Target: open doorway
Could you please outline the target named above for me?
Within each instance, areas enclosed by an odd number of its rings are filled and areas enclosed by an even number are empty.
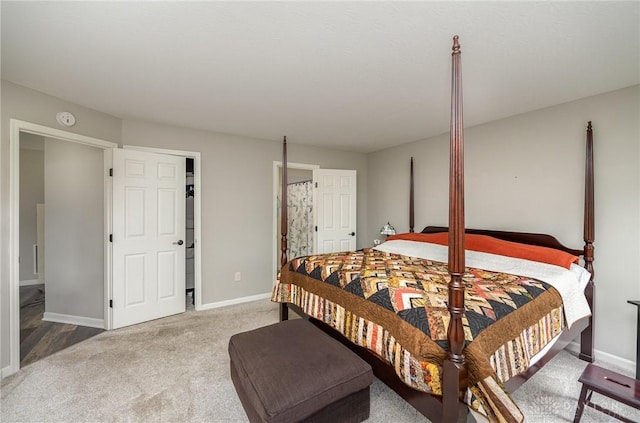
[[[317,254],[341,251],[355,251],[357,242],[356,234],[357,174],[355,170],[323,169],[316,165],[289,163],[287,168],[288,200],[287,260],[302,255]],[[282,162],[274,162],[273,167],[273,205],[273,250],[273,278],[274,284],[280,267],[281,253],[281,241],[280,198],[282,191]],[[309,192],[296,186],[300,183],[304,184],[310,178],[312,182]],[[313,222],[310,229],[305,223],[309,221]],[[307,198],[299,198],[311,195],[311,203]],[[312,236],[307,235],[312,227]],[[297,242],[294,238],[299,238],[302,242]],[[289,192],[294,194],[289,199]],[[300,245],[307,245],[303,250]],[[311,239],[311,246],[307,246]],[[303,216],[308,213],[309,217]]]
[[[104,331],[104,216],[102,156],[103,148],[63,137],[64,132],[27,123],[12,121],[11,155],[12,221],[11,241],[18,253],[11,262],[10,306],[11,328],[11,367],[15,370]]]
[[[85,265],[92,267],[100,275],[90,279],[101,280],[101,294],[87,289],[72,290],[52,298],[51,303],[65,302],[77,311],[70,314],[48,309],[49,299],[45,298],[44,320],[105,329],[113,329],[113,304],[120,304],[110,296],[115,293],[112,286],[113,282],[112,233],[114,215],[121,216],[111,210],[114,206],[113,196],[114,184],[111,169],[115,152],[120,151],[115,143],[10,118],[9,167],[9,323],[10,364],[2,373],[2,377],[15,373],[20,369],[20,229],[20,134],[31,134],[54,140],[63,146],[59,155],[58,167],[72,171],[71,179],[58,185],[61,198],[68,199],[74,194],[85,200],[92,197],[91,203],[100,204],[100,211],[91,212],[88,205],[74,205],[66,203],[59,207],[71,215],[78,212],[82,215],[75,220],[70,218],[71,225],[90,220],[101,229],[92,232],[100,232],[100,259],[95,256],[93,260],[78,260],[68,267],[76,270]],[[193,231],[193,253],[195,310],[199,310],[202,303],[201,295],[200,208],[200,153],[140,147],[125,146],[125,148],[153,151],[170,155],[193,158],[194,162],[193,189],[194,194]],[[84,226],[82,231],[72,231],[83,234],[64,242],[57,242],[47,249],[47,243],[56,237],[45,237],[45,251],[64,252],[85,247]],[[74,154],[63,151],[72,146],[97,151],[101,157],[99,162],[92,159],[80,159]],[[184,198],[184,179],[175,196],[167,194],[167,190],[162,191],[164,200]],[[90,178],[94,171],[99,173],[100,183],[90,187],[78,183]],[[45,268],[45,285],[49,286],[49,271],[54,267],[55,261],[44,260],[49,264]],[[90,300],[83,298],[84,293],[99,296],[101,304],[97,306]],[[82,310],[103,311],[100,315],[83,314]],[[164,178],[169,168],[163,163],[160,176]],[[180,295],[180,300],[184,301],[184,283],[181,292],[175,289],[176,296]],[[45,209],[45,216],[54,215],[49,204]],[[55,229],[67,229],[70,225],[49,225]],[[76,274],[86,278],[88,271]],[[86,166],[79,171],[75,165]],[[115,175],[125,174],[115,169]],[[176,239],[178,246],[184,243]],[[186,172],[183,161],[182,172]],[[46,297],[48,288],[43,291]]]
[[[288,259],[290,260],[296,257],[313,254],[314,244],[313,193],[313,171],[305,169],[291,169],[288,171],[287,192],[288,240]]]
[[[57,171],[56,157],[61,147],[56,144],[66,142],[38,135],[20,132],[20,226],[19,230],[20,248],[20,368],[104,331],[101,327],[85,326],[85,322],[70,322],[68,318],[72,313],[63,313],[69,308],[53,299],[53,307],[47,308],[47,298],[59,298],[67,296],[67,290],[77,289],[72,284],[74,277],[69,274],[70,268],[66,265],[59,266],[61,262],[78,261],[83,262],[91,260],[91,250],[97,251],[98,256],[102,257],[102,218],[89,213],[86,218],[98,220],[92,224],[97,232],[97,239],[88,240],[92,248],[66,249],[46,252],[46,238],[53,246],[66,244],[69,236],[86,238],[87,232],[72,234],[73,229],[84,226],[74,215],[68,218],[80,224],[71,226],[71,231],[64,229],[62,238],[56,227],[64,224],[67,219],[56,215],[56,205],[62,202],[69,205],[77,204],[78,200],[61,199],[57,191],[58,185],[65,185],[73,197],[83,195],[84,190],[71,188],[70,184],[61,184],[66,176]],[[97,269],[94,275],[84,273],[83,290],[94,288],[99,297],[98,312],[102,314],[103,269]],[[49,285],[46,284],[45,263],[47,254],[51,262],[52,272]],[[47,218],[45,205],[48,196],[54,213]],[[100,180],[103,173],[97,168],[95,177]],[[48,219],[50,228],[47,232],[44,225]],[[63,322],[58,321],[61,314],[67,317]],[[64,153],[74,152],[67,149]],[[98,188],[102,187],[99,180]]]
[[[185,196],[186,200],[185,211],[185,240],[186,244],[185,259],[185,268],[186,306],[186,310],[195,310],[195,218],[194,207],[195,201],[195,174],[194,170],[195,160],[187,156],[186,161],[186,191]]]
[[[318,165],[294,163],[288,163],[287,170],[287,191],[292,194],[288,196],[288,259],[302,255],[313,254],[314,243],[313,220],[313,191],[312,182],[314,169],[319,169]],[[274,231],[273,278],[274,284],[280,267],[280,242],[281,238],[280,201],[282,190],[282,162],[273,162],[273,169],[273,225]]]

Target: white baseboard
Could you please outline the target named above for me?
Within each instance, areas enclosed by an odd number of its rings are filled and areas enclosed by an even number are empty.
[[[631,374],[635,374],[636,364],[634,361],[622,358],[609,353],[604,352],[599,350],[594,350],[594,358],[596,362],[606,363],[607,364],[629,372]],[[566,349],[577,356],[580,352],[580,344],[574,341],[567,345]]]
[[[216,302],[212,303],[203,304],[199,310],[205,310],[218,308],[233,305],[260,300],[267,299],[271,298],[272,293],[269,293],[253,295],[254,296],[243,297],[235,299]]]
[[[104,329],[105,328],[104,319],[100,319],[78,316],[56,313],[49,312],[45,312],[42,320],[54,322],[59,323],[70,324],[89,327]]]
[[[41,284],[44,283],[37,279],[34,279],[30,280],[23,280],[19,281],[19,286],[28,286]]]
[[[14,370],[13,372],[12,366],[8,366],[6,367],[5,367],[0,370],[0,379],[3,379],[8,376],[16,372]]]

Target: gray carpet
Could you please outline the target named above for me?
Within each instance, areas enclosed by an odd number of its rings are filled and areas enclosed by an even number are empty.
[[[266,300],[202,312],[190,312],[118,330],[103,333],[26,367],[1,382],[1,422],[244,422],[246,418],[229,376],[228,340],[233,334],[276,322],[278,317],[277,305]],[[572,421],[580,387],[576,381],[586,364],[564,351],[514,394],[529,422],[551,422]],[[427,420],[376,379],[372,388],[371,422],[423,422]],[[594,410],[587,409],[581,422],[616,421]],[[640,422],[640,412],[608,402],[613,408]]]

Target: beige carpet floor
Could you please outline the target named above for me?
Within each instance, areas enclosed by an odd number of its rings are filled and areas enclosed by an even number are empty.
[[[247,420],[229,377],[228,341],[232,334],[277,322],[277,305],[265,300],[201,312],[190,312],[118,330],[109,331],[27,366],[1,382],[0,422],[243,422]],[[561,422],[572,421],[580,388],[577,379],[586,364],[564,351],[514,394],[529,422]],[[372,388],[371,422],[423,422],[427,420],[376,379]],[[594,410],[587,409],[581,422],[616,421]],[[614,404],[609,405],[640,422],[640,412]]]

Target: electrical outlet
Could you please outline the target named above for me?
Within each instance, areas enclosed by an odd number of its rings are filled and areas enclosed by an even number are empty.
[[[235,272],[235,277],[234,275],[235,281],[241,281],[241,272],[237,271],[239,272]]]

